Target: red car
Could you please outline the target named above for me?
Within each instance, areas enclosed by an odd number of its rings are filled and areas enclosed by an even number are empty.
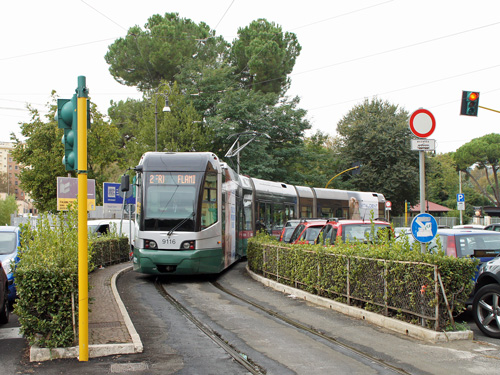
[[[298,224],[291,236],[289,242],[293,244],[297,244],[301,243],[308,244],[314,244],[323,226],[327,223],[327,219],[310,219],[308,222],[308,219],[303,219],[300,224]]]
[[[393,232],[390,223],[380,220],[369,221],[357,220],[331,220],[326,223],[319,234],[317,239],[321,239],[323,245],[329,244],[333,245],[337,238],[341,238],[343,242],[350,241],[350,242],[357,241],[368,241],[373,239],[374,235],[376,236],[380,230],[387,230]],[[372,233],[372,224],[374,229],[374,233]]]

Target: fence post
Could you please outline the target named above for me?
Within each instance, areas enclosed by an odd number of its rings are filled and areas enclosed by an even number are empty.
[[[388,261],[384,260],[384,278],[383,276],[384,284],[384,295],[383,300],[384,298],[384,315],[386,316],[390,315],[388,313],[388,290],[387,281],[388,267],[387,262]]]
[[[350,291],[350,259],[351,258],[347,257],[347,304],[350,305],[351,305]]]

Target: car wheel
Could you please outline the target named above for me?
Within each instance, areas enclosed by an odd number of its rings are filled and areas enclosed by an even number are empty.
[[[9,314],[10,314],[8,306],[9,305],[7,296],[7,292],[6,294],[2,309],[0,311],[0,324],[4,324],[8,323],[9,319]]]
[[[481,331],[487,336],[495,338],[500,338],[500,285],[496,284],[491,284],[483,287],[476,293],[473,302],[473,316],[476,324]]]

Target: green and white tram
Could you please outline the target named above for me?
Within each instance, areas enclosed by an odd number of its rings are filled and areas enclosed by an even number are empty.
[[[263,226],[271,233],[278,236],[286,220],[301,217],[325,217],[370,218],[372,211],[375,217],[383,216],[385,208],[385,198],[381,194],[295,186],[282,183],[263,180],[239,175],[213,153],[171,153],[149,152],[144,154],[136,168],[136,211],[133,265],[135,271],[148,274],[209,274],[218,273],[246,255],[247,240],[255,234],[258,225]]]

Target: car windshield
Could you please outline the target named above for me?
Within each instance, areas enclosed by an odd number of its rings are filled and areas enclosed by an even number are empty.
[[[17,237],[15,232],[0,232],[0,254],[9,254],[14,253],[17,247]]]
[[[474,250],[500,250],[500,233],[482,234],[470,232],[472,233],[465,235],[456,236],[456,244],[459,256],[465,257],[466,256],[470,256],[474,254]]]
[[[345,243],[347,240],[352,241],[363,241],[367,239],[373,240],[372,229],[372,223],[367,223],[365,224],[355,224],[343,225],[342,230],[342,239]],[[374,224],[374,234],[376,235],[380,229],[385,229],[389,228],[388,225],[382,224]]]
[[[315,227],[310,227],[306,229],[301,237],[301,240],[310,241],[315,241],[318,236],[322,228],[322,226],[313,226]]]

